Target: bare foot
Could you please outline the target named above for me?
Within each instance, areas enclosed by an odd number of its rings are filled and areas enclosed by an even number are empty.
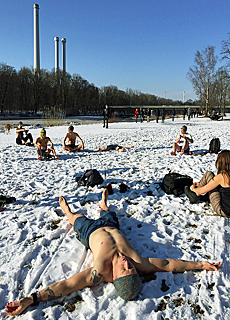
[[[71,213],[70,209],[66,200],[63,196],[60,196],[59,199],[59,203],[61,208],[66,214],[70,212]]]
[[[184,153],[184,149],[182,149],[180,155],[183,155]]]
[[[38,160],[42,160],[42,157],[40,156],[39,155]]]
[[[55,160],[59,159],[59,157],[57,156],[55,156]]]
[[[100,147],[98,148],[100,152],[104,152],[103,151]]]
[[[105,188],[102,194],[102,199],[100,205],[100,209],[105,211],[109,211],[109,209],[107,205],[108,194],[108,190]]]

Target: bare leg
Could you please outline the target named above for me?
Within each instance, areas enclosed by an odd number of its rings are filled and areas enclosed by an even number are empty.
[[[107,151],[111,150],[107,147],[102,147],[104,148],[98,148],[100,152]]]
[[[219,188],[212,189],[214,190],[209,191],[209,197],[212,207],[217,214],[217,215],[221,216],[226,217],[226,214],[222,211],[221,207],[221,203],[220,193],[218,189]],[[214,178],[214,173],[210,171],[207,171],[202,178],[199,184],[199,187],[203,187],[204,185],[208,184],[210,180]]]
[[[53,154],[55,158],[55,159],[59,159],[60,158],[56,155],[55,150],[54,148],[49,148],[48,151],[49,154],[51,150]]]
[[[59,198],[59,202],[60,206],[66,215],[71,225],[74,225],[74,221],[79,217],[84,216],[83,214],[73,214],[70,210],[70,209],[66,200],[63,196],[60,196]]]
[[[185,150],[187,150],[189,146],[186,140],[185,140],[183,144],[182,149],[180,154],[183,155]]]
[[[105,188],[102,194],[102,199],[100,205],[101,210],[108,211],[109,211],[109,209],[107,205],[108,194],[108,190]]]

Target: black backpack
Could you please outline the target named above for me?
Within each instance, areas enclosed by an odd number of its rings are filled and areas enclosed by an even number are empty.
[[[166,174],[161,184],[160,185],[163,191],[168,194],[174,194],[175,196],[179,196],[184,193],[184,188],[185,186],[189,186],[193,184],[193,179],[187,175],[183,175],[178,173],[172,172],[173,173],[169,172],[171,173]]]
[[[99,185],[103,183],[104,180],[100,174],[96,169],[87,169],[84,174],[79,178],[78,176],[76,179],[76,180],[78,183],[78,185],[85,186],[89,186],[94,187],[95,185]]]
[[[209,151],[210,153],[214,153],[217,154],[220,150],[220,142],[219,138],[213,138],[210,142],[209,147]]]

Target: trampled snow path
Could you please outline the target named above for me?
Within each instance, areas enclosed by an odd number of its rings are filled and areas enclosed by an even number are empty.
[[[117,211],[122,231],[141,255],[146,256],[166,258],[179,258],[198,261],[220,261],[224,264],[219,272],[187,272],[183,274],[157,273],[154,277],[142,279],[141,289],[137,300],[126,303],[118,297],[112,284],[102,284],[92,289],[88,288],[57,301],[43,303],[36,308],[30,307],[27,312],[18,317],[18,319],[162,319],[222,319],[226,320],[230,318],[229,284],[229,254],[230,232],[229,220],[215,216],[209,205],[204,203],[190,204],[185,194],[178,198],[164,193],[159,187],[159,182],[169,170],[189,175],[197,182],[207,170],[215,170],[216,155],[199,155],[206,150],[212,137],[220,137],[222,149],[229,149],[229,121],[215,122],[208,119],[196,118],[187,123],[178,118],[174,123],[169,119],[163,123],[112,123],[107,131],[97,124],[79,126],[74,129],[84,139],[86,151],[76,154],[69,154],[62,150],[61,143],[68,128],[64,127],[47,128],[48,134],[54,143],[60,161],[38,162],[35,148],[16,146],[14,134],[5,135],[0,132],[0,173],[1,181],[0,192],[18,199],[15,203],[7,205],[7,209],[1,213],[0,229],[0,316],[3,320],[8,318],[4,311],[5,304],[62,279],[70,276],[92,264],[92,256],[76,239],[74,232],[59,207],[58,200],[60,195],[65,196],[74,212],[80,212],[97,219],[102,189],[98,187],[90,188],[78,187],[74,178],[90,168],[97,168],[106,179],[105,183],[113,183],[114,194],[109,199],[110,208]],[[171,146],[182,124],[186,123],[194,139],[191,149],[198,155],[195,156],[170,157]],[[128,146],[134,145],[135,148],[121,153],[114,151],[99,153],[96,147],[109,145],[113,143]],[[123,181],[131,188],[124,194],[120,194],[118,186]],[[31,128],[32,135],[37,138],[40,130]]]

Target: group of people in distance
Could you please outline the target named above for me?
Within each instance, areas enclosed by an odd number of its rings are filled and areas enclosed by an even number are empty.
[[[54,300],[87,287],[92,287],[103,282],[112,282],[119,296],[126,301],[136,299],[140,288],[140,276],[157,272],[181,272],[200,269],[210,271],[216,271],[221,267],[221,263],[198,262],[167,258],[168,259],[142,257],[132,246],[120,230],[119,222],[115,212],[109,210],[108,202],[108,190],[106,187],[102,194],[102,199],[100,205],[100,216],[97,220],[90,219],[81,213],[72,213],[65,198],[61,196],[59,199],[59,205],[66,215],[76,234],[77,238],[86,248],[91,250],[93,254],[93,266],[68,278],[50,285],[42,290],[33,292],[32,294],[17,301],[7,303],[6,308],[6,313],[10,315],[17,315],[21,313],[30,306],[37,306],[40,302]],[[216,160],[217,175],[215,176],[211,171],[207,171],[200,182],[196,182],[187,189],[186,193],[192,203],[198,201],[203,193],[207,193],[214,210],[219,216],[230,217],[230,151],[224,150],[219,153]],[[80,140],[79,148],[84,149],[84,144],[80,137],[72,131],[71,127],[63,140],[63,148],[70,151],[74,150],[76,138]],[[187,149],[184,143],[181,149],[177,148],[174,150],[185,152]],[[181,136],[185,135],[187,128],[181,127]],[[191,137],[187,140],[191,142]]]
[[[54,159],[60,159],[56,154],[53,144],[50,138],[46,136],[46,131],[43,127],[40,132],[40,135],[33,144],[33,138],[31,134],[28,129],[22,128],[23,124],[21,121],[16,129],[16,143],[20,145],[25,145],[36,146],[38,155],[38,160],[42,160],[50,155],[51,151],[53,153]],[[71,152],[77,152],[84,149],[84,143],[80,136],[74,131],[74,127],[72,125],[68,127],[68,131],[65,136],[63,140],[63,144],[62,145],[64,150]],[[106,147],[98,148],[100,152],[112,150],[116,150],[122,153],[126,149],[131,149],[135,146],[129,147],[120,146],[117,144],[113,144]],[[79,140],[79,144],[75,144],[77,139]]]
[[[40,132],[40,136],[36,140],[34,144],[33,142],[33,138],[31,134],[28,129],[23,128],[23,124],[21,121],[16,129],[16,143],[19,145],[26,145],[33,146],[37,147],[38,159],[41,160],[45,157],[50,155],[51,151],[53,153],[54,159],[59,159],[59,158],[56,154],[53,144],[50,138],[46,136],[46,131],[43,127]],[[74,127],[71,125],[68,129],[68,131],[66,135],[63,140],[63,149],[72,152],[80,151],[81,149],[84,150],[84,145],[83,141],[78,134],[74,132]],[[76,145],[76,139],[80,140],[80,144]]]

